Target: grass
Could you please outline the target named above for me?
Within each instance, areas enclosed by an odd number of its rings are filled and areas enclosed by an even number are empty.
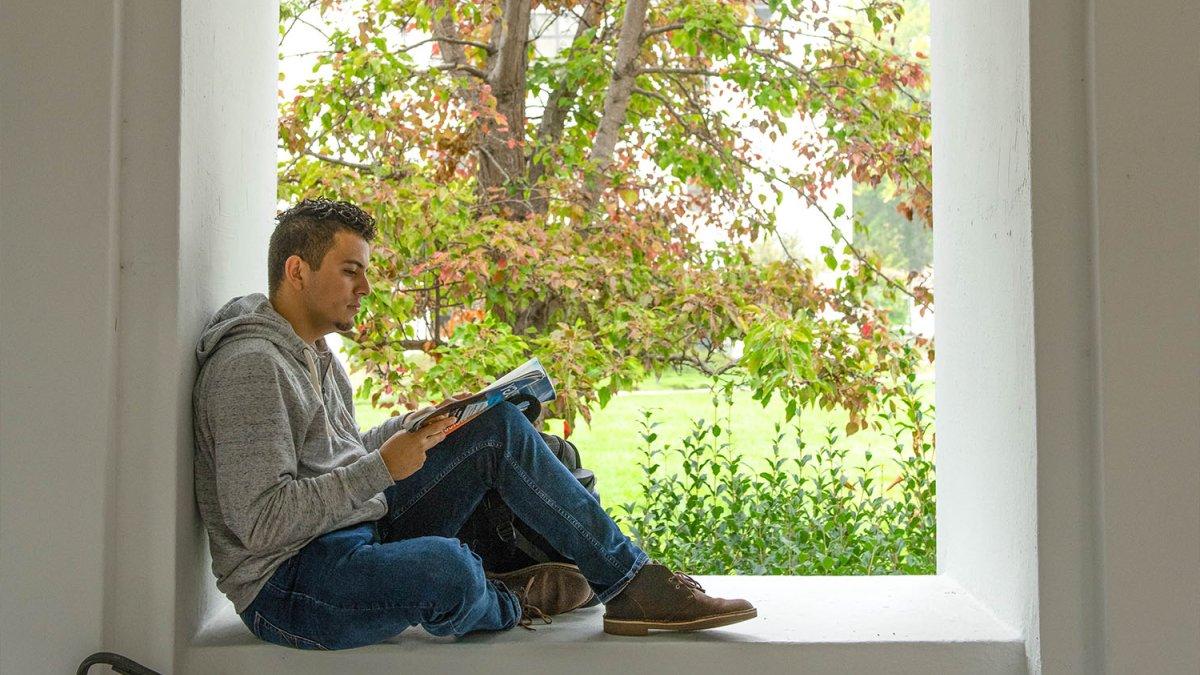
[[[596,409],[590,426],[581,420],[569,439],[580,449],[582,465],[595,472],[600,500],[612,514],[620,503],[642,502],[638,487],[643,473],[639,465],[643,458],[639,424],[642,409],[655,409],[657,445],[679,447],[679,440],[689,435],[693,419],[716,420],[723,431],[721,438],[730,442],[735,451],[742,453],[752,468],[764,467],[775,435],[775,424],[783,422],[783,403],[777,398],[765,407],[751,399],[749,391],[735,391],[733,406],[714,409],[706,378],[695,370],[666,374],[660,380],[647,380],[637,391],[618,394],[602,409]],[[849,448],[847,461],[860,465],[865,462],[867,451],[872,453],[872,462],[888,462],[894,455],[891,437],[868,429],[845,439],[843,431],[848,420],[846,412],[805,409],[798,418],[805,442],[812,446],[823,443],[829,426],[835,427],[839,447]],[[369,403],[359,401],[355,412],[360,426],[364,431],[387,418],[389,411],[373,409]],[[786,456],[798,456],[793,421],[782,428],[786,435],[780,448]],[[932,371],[918,377],[924,397],[933,402]],[[662,471],[678,471],[681,460],[668,453]],[[896,475],[885,465],[885,477]]]

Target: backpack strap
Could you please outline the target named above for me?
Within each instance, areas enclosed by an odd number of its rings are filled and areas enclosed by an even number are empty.
[[[542,550],[536,546],[518,530],[513,528],[514,538],[513,544],[519,549],[538,563],[552,562],[550,557]]]
[[[514,526],[512,511],[494,491],[489,491],[486,497],[486,503],[485,513],[497,536],[508,545],[515,547],[539,563],[550,562],[549,556],[543,551],[537,547]]]
[[[489,490],[485,495],[485,501],[484,510],[489,522],[499,539],[507,544],[511,544],[515,537],[515,529],[513,524],[511,511],[495,491]]]
[[[542,403],[535,397],[528,394],[519,394],[507,400],[519,408],[523,414],[530,422],[536,426],[536,422],[542,411]]]

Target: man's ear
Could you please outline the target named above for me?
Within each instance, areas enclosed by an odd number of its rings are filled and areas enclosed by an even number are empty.
[[[291,255],[286,260],[284,266],[284,282],[290,285],[296,290],[303,290],[306,284],[308,275],[310,271],[306,262],[298,255]]]

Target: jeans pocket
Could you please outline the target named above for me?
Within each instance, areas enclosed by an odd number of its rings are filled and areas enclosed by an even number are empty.
[[[255,611],[252,632],[262,640],[270,643],[293,648],[312,650],[328,650],[328,648],[316,641],[284,631],[268,621],[259,613]]]

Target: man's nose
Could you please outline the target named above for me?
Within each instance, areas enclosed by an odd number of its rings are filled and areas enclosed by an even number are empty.
[[[361,282],[356,290],[356,293],[361,296],[365,296],[370,292],[371,286],[369,281],[364,273],[361,279]]]

